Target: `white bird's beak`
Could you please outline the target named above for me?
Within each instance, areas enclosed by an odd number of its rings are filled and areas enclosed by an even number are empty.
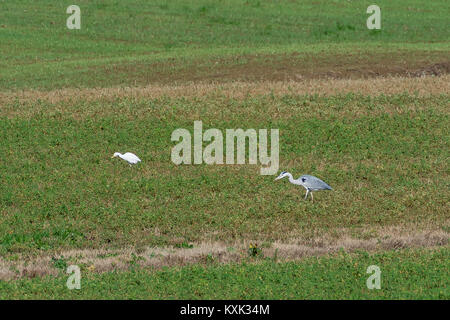
[[[276,177],[274,181],[276,181],[282,178],[283,177],[279,176],[277,178]]]

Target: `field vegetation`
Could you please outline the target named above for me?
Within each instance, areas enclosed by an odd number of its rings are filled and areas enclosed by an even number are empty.
[[[140,1],[77,1],[82,11],[82,29],[69,31],[65,26],[69,2],[39,1],[0,1],[0,215],[0,299],[9,298],[253,298],[257,299],[338,298],[449,298],[448,286],[449,184],[449,82],[448,1],[376,1],[382,9],[382,30],[368,30],[366,25],[368,1]],[[296,177],[306,173],[320,177],[335,190],[316,194],[314,203],[303,200],[304,189],[259,173],[260,165],[175,165],[171,160],[171,132],[182,127],[192,132],[196,120],[202,120],[204,129],[280,129],[280,171],[289,171]],[[66,289],[64,269],[70,264],[82,265],[83,289],[77,292]],[[383,290],[367,291],[365,267],[378,263],[383,270]],[[143,162],[132,168],[122,161],[109,158],[116,152],[135,152]]]

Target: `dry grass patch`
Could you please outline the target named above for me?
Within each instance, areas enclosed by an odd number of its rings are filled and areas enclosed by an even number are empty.
[[[312,79],[300,81],[271,81],[245,82],[239,81],[227,83],[191,83],[179,85],[150,85],[142,87],[133,87],[62,89],[49,91],[27,90],[0,93],[0,103],[4,105],[16,102],[34,102],[43,101],[53,104],[61,102],[69,103],[80,100],[93,101],[112,101],[123,98],[139,98],[154,99],[165,97],[178,98],[182,97],[189,98],[197,97],[220,96],[237,99],[243,99],[249,96],[270,94],[277,95],[295,94],[299,95],[310,94],[316,94],[329,96],[338,94],[355,93],[375,96],[383,94],[390,95],[405,93],[420,96],[446,94],[450,93],[450,75],[446,74],[439,76],[403,77],[388,77],[368,79]]]
[[[272,242],[244,240],[232,243],[218,242],[205,242],[192,244],[192,248],[174,247],[131,247],[120,249],[91,249],[63,251],[53,255],[31,256],[15,256],[8,259],[0,258],[0,280],[7,280],[25,277],[30,278],[47,275],[58,275],[60,271],[54,264],[54,257],[60,257],[67,261],[67,265],[74,264],[79,265],[83,271],[100,273],[116,270],[126,270],[133,266],[146,267],[182,266],[197,263],[203,264],[213,262],[223,263],[240,262],[249,258],[248,250],[251,243],[259,242],[261,250],[259,257],[273,258],[282,261],[289,261],[296,260],[309,256],[316,256],[335,253],[341,250],[352,252],[359,250],[372,252],[377,251],[410,248],[446,246],[449,240],[449,233],[438,229],[433,229],[412,232],[406,227],[389,227],[377,229],[373,228],[365,230],[361,229],[356,230],[359,236],[355,237],[355,230],[340,230],[332,234],[328,234],[307,238],[294,238],[289,241],[278,241]]]

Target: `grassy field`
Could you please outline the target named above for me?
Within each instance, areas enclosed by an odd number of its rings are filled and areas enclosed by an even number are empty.
[[[421,228],[448,226],[448,190],[441,190],[448,181],[449,132],[448,95],[421,98],[405,95],[373,98],[353,95],[324,97],[285,95],[281,97],[252,97],[241,100],[217,98],[134,100],[125,98],[111,102],[84,102],[77,99],[73,108],[86,111],[64,113],[51,110],[72,109],[65,101],[58,107],[41,102],[46,112],[30,117],[5,117],[0,120],[1,138],[0,152],[10,160],[1,163],[2,177],[1,191],[2,215],[0,246],[2,253],[106,246],[141,245],[164,245],[185,242],[212,240],[261,239],[270,241],[299,236],[315,236],[342,228],[380,227],[407,223]],[[336,191],[318,194],[315,204],[301,200],[305,190],[282,181],[274,183],[274,176],[260,176],[259,165],[176,165],[170,161],[171,148],[177,143],[170,141],[171,132],[177,128],[186,128],[193,132],[193,121],[201,118],[205,129],[210,128],[279,128],[280,132],[280,170],[287,170],[298,176],[305,172],[324,178]],[[134,151],[144,162],[134,169],[110,157],[116,151]]]
[[[381,0],[376,2],[382,9],[382,30],[367,30],[366,24],[368,1],[254,1],[236,0],[220,2],[212,1],[120,1],[112,0],[97,2],[82,0],[77,2],[82,11],[82,26],[80,30],[69,30],[64,26],[68,15],[64,12],[71,2],[37,1],[2,2],[0,13],[0,88],[16,89],[37,88],[53,89],[60,87],[99,87],[121,85],[141,85],[151,83],[168,83],[203,80],[221,81],[226,80],[272,78],[278,74],[280,79],[322,67],[327,70],[340,66],[345,69],[400,67],[388,71],[401,74],[405,69],[418,67],[422,64],[448,61],[449,39],[447,13],[450,9],[448,2],[441,0],[426,4],[421,0],[393,1]]]
[[[449,124],[450,56],[447,1],[377,1],[382,10],[382,30],[366,30],[368,1],[205,1],[151,1],[78,1],[82,11],[82,30],[68,30],[65,26],[67,3],[48,1],[0,2],[0,236],[0,298],[326,298],[448,298],[449,177]],[[259,173],[260,165],[175,165],[171,160],[171,133],[178,128],[192,129],[198,119],[206,129],[280,129],[280,171],[289,171],[296,177],[306,173],[323,178],[335,190],[316,194],[314,203],[303,200],[304,189]],[[379,262],[386,269],[386,287],[379,291],[365,290],[365,267]],[[74,293],[64,288],[65,278],[58,269],[69,264],[83,265],[83,290]],[[121,160],[110,158],[115,151],[136,153],[143,161],[133,169]],[[260,245],[264,258],[249,259],[247,249],[250,242]],[[189,275],[193,286],[182,286],[179,280]],[[353,256],[340,251],[360,251]],[[281,263],[270,260],[277,253]],[[227,280],[230,287],[219,288]]]

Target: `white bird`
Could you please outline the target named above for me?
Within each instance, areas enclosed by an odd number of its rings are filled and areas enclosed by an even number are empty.
[[[288,172],[283,171],[280,174],[275,180],[277,180],[281,179],[285,177],[289,177],[289,182],[293,184],[303,186],[306,190],[305,200],[306,200],[309,193],[311,193],[311,198],[313,202],[313,191],[326,190],[332,190],[332,188],[326,183],[320,179],[314,176],[308,175],[303,175],[297,179],[295,180],[292,175]]]
[[[111,158],[119,157],[124,160],[127,161],[130,165],[136,164],[142,160],[134,154],[129,152],[128,152],[124,154],[118,153],[120,152],[115,152]]]

